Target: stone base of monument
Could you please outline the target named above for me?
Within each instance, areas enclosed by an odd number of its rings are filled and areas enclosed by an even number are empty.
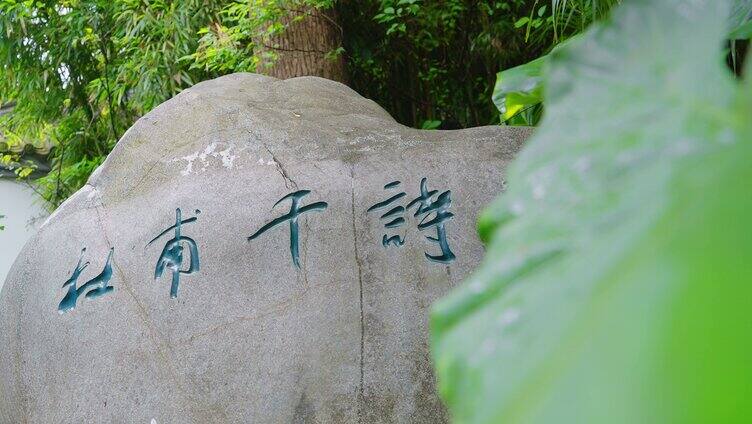
[[[530,132],[523,128],[487,127],[456,131],[419,131],[399,125],[377,105],[336,82],[310,77],[282,81],[254,74],[235,74],[196,85],[153,110],[131,127],[89,183],[59,208],[27,245],[9,273],[0,300],[0,423],[65,423],[124,422],[145,423],[393,423],[441,423],[448,417],[436,393],[428,345],[429,306],[468,276],[484,255],[474,228],[478,213],[502,191],[505,168]]]

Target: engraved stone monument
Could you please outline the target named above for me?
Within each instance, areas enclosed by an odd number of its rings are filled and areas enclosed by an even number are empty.
[[[47,221],[18,257],[0,294],[0,423],[66,423],[123,422],[146,423],[440,423],[449,420],[435,390],[428,344],[429,305],[469,275],[484,255],[474,227],[480,210],[501,192],[506,167],[529,133],[521,128],[487,127],[456,131],[419,131],[399,125],[377,105],[338,83],[310,76],[283,81],[252,74],[236,74],[195,85],[141,118],[124,136],[87,185],[63,204]]]

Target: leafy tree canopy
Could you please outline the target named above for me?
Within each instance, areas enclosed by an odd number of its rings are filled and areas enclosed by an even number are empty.
[[[236,71],[265,71],[262,64],[274,60],[274,53],[258,48],[284,32],[289,21],[284,19],[291,10],[312,6],[326,10],[343,33],[343,45],[330,52],[332,57],[345,56],[354,89],[380,103],[403,124],[426,128],[458,128],[498,122],[498,113],[490,101],[495,72],[534,59],[560,41],[583,29],[591,20],[603,15],[616,0],[571,0],[545,5],[540,1],[400,0],[333,1],[329,0],[146,0],[1,0],[0,5],[0,103],[16,102],[13,112],[0,116],[0,134],[7,148],[0,147],[0,160],[8,167],[14,163],[19,177],[29,177],[34,167],[25,162],[18,146],[51,146],[51,172],[32,185],[53,208],[83,185],[131,123],[160,103],[197,82]]]

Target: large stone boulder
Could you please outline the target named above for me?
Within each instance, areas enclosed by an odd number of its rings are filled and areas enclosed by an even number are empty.
[[[487,127],[456,131],[419,131],[399,125],[377,105],[336,82],[310,77],[282,81],[253,74],[236,74],[195,85],[143,117],[125,135],[86,186],[63,204],[25,247],[8,276],[0,298],[0,421],[4,423],[198,423],[381,422],[441,423],[448,417],[436,393],[428,345],[428,313],[431,303],[462,281],[480,262],[484,249],[474,230],[481,209],[503,190],[505,169],[529,133],[521,128]]]

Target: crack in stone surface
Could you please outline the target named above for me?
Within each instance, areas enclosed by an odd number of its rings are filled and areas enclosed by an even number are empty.
[[[204,417],[204,419],[217,418],[215,417],[207,417],[205,413],[210,408],[195,408],[198,402],[184,386],[184,382],[179,376],[179,374],[170,358],[175,356],[172,347],[168,341],[166,341],[156,327],[145,308],[137,298],[133,289],[126,279],[125,274],[120,267],[115,256],[112,261],[114,270],[120,278],[125,289],[136,305],[137,312],[148,331],[149,337],[156,348],[157,354],[165,365],[178,391],[190,402],[193,415],[197,417]],[[88,184],[95,192],[99,205],[93,208],[97,216],[97,221],[107,246],[112,249],[114,247],[108,235],[108,231],[100,212],[106,216],[105,206],[102,201],[100,192],[95,186]],[[221,410],[220,413],[224,414]]]
[[[194,333],[186,339],[178,340],[172,347],[181,347],[188,346],[195,341],[207,336],[215,335],[220,331],[228,330],[238,323],[248,321],[254,321],[276,313],[283,313],[291,307],[300,305],[311,290],[316,289],[326,289],[338,284],[338,281],[332,279],[329,283],[311,286],[283,300],[269,306],[252,315],[245,315],[239,316],[201,332]]]
[[[308,247],[310,243],[310,225],[307,219],[304,218],[303,222],[303,226],[305,230],[304,248],[303,252],[304,256],[303,255],[302,273],[304,278],[305,290],[308,290],[309,286],[308,271],[307,265],[308,261]]]
[[[121,280],[123,285],[137,307],[137,312],[141,318],[142,322],[149,331],[152,341],[157,349],[160,356],[170,368],[171,373],[175,379],[175,373],[163,351],[162,345],[166,346],[169,351],[170,349],[169,343],[166,342],[156,328],[143,305],[138,300],[133,289],[126,279],[125,274],[120,267],[118,263],[117,256],[115,256],[112,262],[114,268]],[[100,209],[104,210],[105,207],[100,198],[100,206],[94,208],[97,215],[97,220],[108,248],[113,248],[113,244],[107,235],[107,230],[100,213]],[[180,381],[176,379],[175,382],[179,389],[183,391]]]
[[[127,196],[129,196],[138,188],[139,188],[144,181],[149,175],[153,169],[163,161],[169,153],[165,153],[165,154],[151,164],[147,170],[143,173],[141,177],[127,192]]]
[[[356,226],[355,201],[355,181],[353,168],[350,169],[351,183],[351,201],[352,227],[354,242],[354,252],[358,271],[359,293],[360,329],[360,350],[359,365],[360,373],[357,409],[358,422],[362,422],[363,414],[363,404],[365,400],[364,395],[364,352],[365,348],[364,341],[364,330],[363,293],[362,264],[358,249],[358,242]]]
[[[296,182],[290,178],[284,166],[283,165],[272,152],[266,144],[264,144],[264,147],[271,156],[272,160],[275,164],[277,170],[284,179],[286,188],[290,189],[293,188],[298,191],[298,186]]]

